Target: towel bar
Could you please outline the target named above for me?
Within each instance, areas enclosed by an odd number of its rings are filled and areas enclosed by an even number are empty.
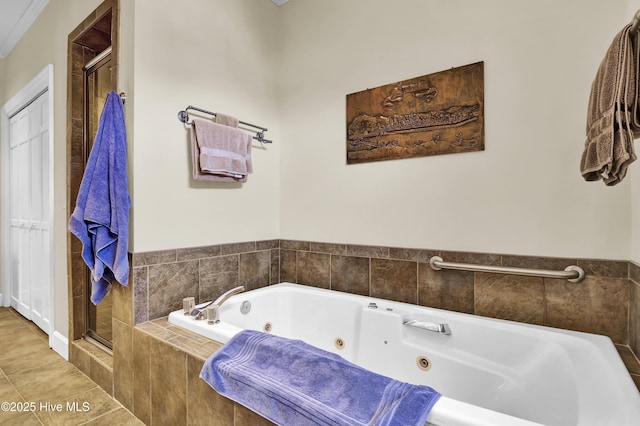
[[[539,269],[534,269],[510,267],[486,265],[478,265],[461,263],[445,262],[440,256],[432,256],[429,261],[431,268],[435,270],[445,269],[449,269],[478,272],[486,272],[530,276],[548,278],[553,278],[566,279],[571,282],[581,282],[585,276],[585,272],[581,267],[573,265],[569,266],[562,271],[558,271]]]
[[[208,111],[200,108],[189,105],[183,110],[178,112],[178,120],[187,125],[192,125],[194,121],[189,121],[189,117],[188,110],[192,110],[200,112],[206,114],[211,115],[215,117],[217,113]],[[272,143],[272,141],[264,138],[264,133],[268,130],[267,128],[242,121],[238,121],[241,125],[252,127],[258,130],[253,138],[257,140],[262,143]]]

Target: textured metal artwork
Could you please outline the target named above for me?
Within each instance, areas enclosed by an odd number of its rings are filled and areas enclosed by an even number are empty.
[[[347,164],[484,150],[484,82],[483,61],[468,65],[347,95]]]

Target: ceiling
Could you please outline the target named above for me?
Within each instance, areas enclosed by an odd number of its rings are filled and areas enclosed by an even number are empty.
[[[0,0],[0,59],[5,58],[37,18],[49,1],[50,0]],[[272,0],[276,5],[281,6],[290,0]]]
[[[0,58],[5,58],[37,18],[47,4],[49,0],[0,0]]]

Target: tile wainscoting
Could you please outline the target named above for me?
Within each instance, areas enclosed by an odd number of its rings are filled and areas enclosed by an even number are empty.
[[[279,240],[236,243],[202,247],[133,254],[132,258],[134,293],[135,291],[134,314],[136,324],[165,316],[175,310],[182,309],[182,298],[190,296],[196,297],[196,304],[214,299],[225,291],[236,286],[243,285],[249,290],[280,282],[279,275]]]
[[[386,299],[490,317],[607,335],[617,344],[629,345],[629,311],[630,299],[629,262],[593,260],[570,258],[552,258],[381,247],[332,244],[281,240],[281,280]],[[429,265],[429,258],[434,255],[441,256],[445,261],[500,266],[561,270],[575,263],[585,269],[586,277],[581,283],[573,283],[563,280],[499,274],[449,270],[434,271]]]
[[[253,289],[284,281],[461,312],[606,335],[614,341],[636,384],[640,387],[640,364],[633,352],[640,354],[640,266],[624,261],[503,255],[284,240],[267,240],[132,254],[131,286],[114,286],[114,320],[113,386],[110,393],[137,416],[147,422],[156,398],[159,405],[168,400],[159,392],[175,380],[183,385],[191,381],[205,357],[198,348],[201,338],[167,324],[165,315],[182,307],[182,297],[195,296],[198,303],[213,299],[226,290],[239,285]],[[427,261],[434,255],[441,256],[445,261],[561,270],[572,263],[581,266],[587,275],[582,283],[571,283],[564,280],[447,270],[433,271]],[[154,373],[154,353],[172,354],[179,369],[175,372],[163,366],[164,375]],[[231,419],[251,415],[235,405],[218,402],[228,413],[223,417]],[[190,392],[177,398],[179,416],[190,412],[186,409],[197,396]]]
[[[197,303],[212,299],[226,290],[238,285],[253,289],[284,281],[478,315],[605,335],[609,336],[620,350],[640,353],[640,267],[627,261],[507,255],[330,243],[293,240],[269,240],[133,254],[134,310],[135,324],[165,316],[172,311],[181,308],[182,297],[195,296]],[[449,270],[434,271],[429,265],[429,257],[439,255],[446,261],[500,266],[560,270],[571,264],[584,268],[587,277],[580,283],[572,283],[567,280]],[[633,373],[640,375],[640,369],[632,368]],[[634,376],[635,381],[640,382],[640,376]]]

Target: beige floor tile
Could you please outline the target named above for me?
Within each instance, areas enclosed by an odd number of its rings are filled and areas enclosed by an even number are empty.
[[[23,330],[13,330],[13,332],[0,335],[0,339],[3,343],[0,349],[0,357],[7,357],[7,356],[19,358],[29,351],[37,349],[47,348],[49,346],[31,332],[23,328]]]
[[[42,367],[61,359],[60,355],[46,345],[35,345],[32,347],[25,345],[18,350],[6,355],[0,355],[0,368],[8,375],[18,372],[32,369],[38,367]]]
[[[9,380],[22,396],[28,401],[49,401],[60,400],[72,397],[93,388],[97,386],[96,384],[78,370],[71,364],[61,358],[44,366],[31,369],[12,374],[6,376]]]
[[[0,401],[4,401],[8,400],[6,398],[10,396],[13,392],[17,392],[15,390],[9,381],[4,374],[0,373]]]
[[[0,414],[0,423],[4,426],[14,425],[17,426],[39,426],[43,424],[41,422],[35,414],[31,412],[31,413],[20,414],[16,417],[10,418],[5,421]]]
[[[23,402],[23,398],[21,396],[10,383],[4,375],[0,375],[0,402],[13,403],[19,403]],[[4,410],[0,411],[0,424],[5,424],[5,423],[23,415],[24,413],[16,410],[20,407],[15,406],[13,407],[10,406],[10,410]]]
[[[14,411],[10,412],[0,412],[0,425],[77,425],[81,424],[102,425],[139,425],[143,424],[104,391],[97,384],[60,356],[48,346],[48,336],[32,323],[10,309],[0,307],[0,377],[0,402],[32,402],[36,404],[35,411],[27,413]],[[60,412],[51,411],[60,406]],[[39,405],[42,402],[49,405]]]
[[[3,345],[3,350],[9,348],[14,347],[20,343],[26,341],[33,341],[39,344],[43,343],[37,334],[33,332],[28,328],[21,324],[10,321],[8,321],[4,329],[0,329],[0,336],[7,345]]]
[[[116,409],[122,407],[101,388],[94,388],[71,398],[64,398],[53,401],[51,401],[54,406],[61,407],[61,411],[49,410],[41,410],[36,413],[45,425],[56,425],[60,424],[77,425],[98,417]]]
[[[83,425],[92,426],[111,426],[115,425],[122,426],[134,426],[145,425],[130,413],[130,412],[123,408],[119,408],[119,409],[92,420],[86,423],[83,423]]]
[[[9,316],[5,315],[6,316],[0,316],[0,335],[17,327],[25,327],[24,323],[18,318],[15,315],[11,314]]]

